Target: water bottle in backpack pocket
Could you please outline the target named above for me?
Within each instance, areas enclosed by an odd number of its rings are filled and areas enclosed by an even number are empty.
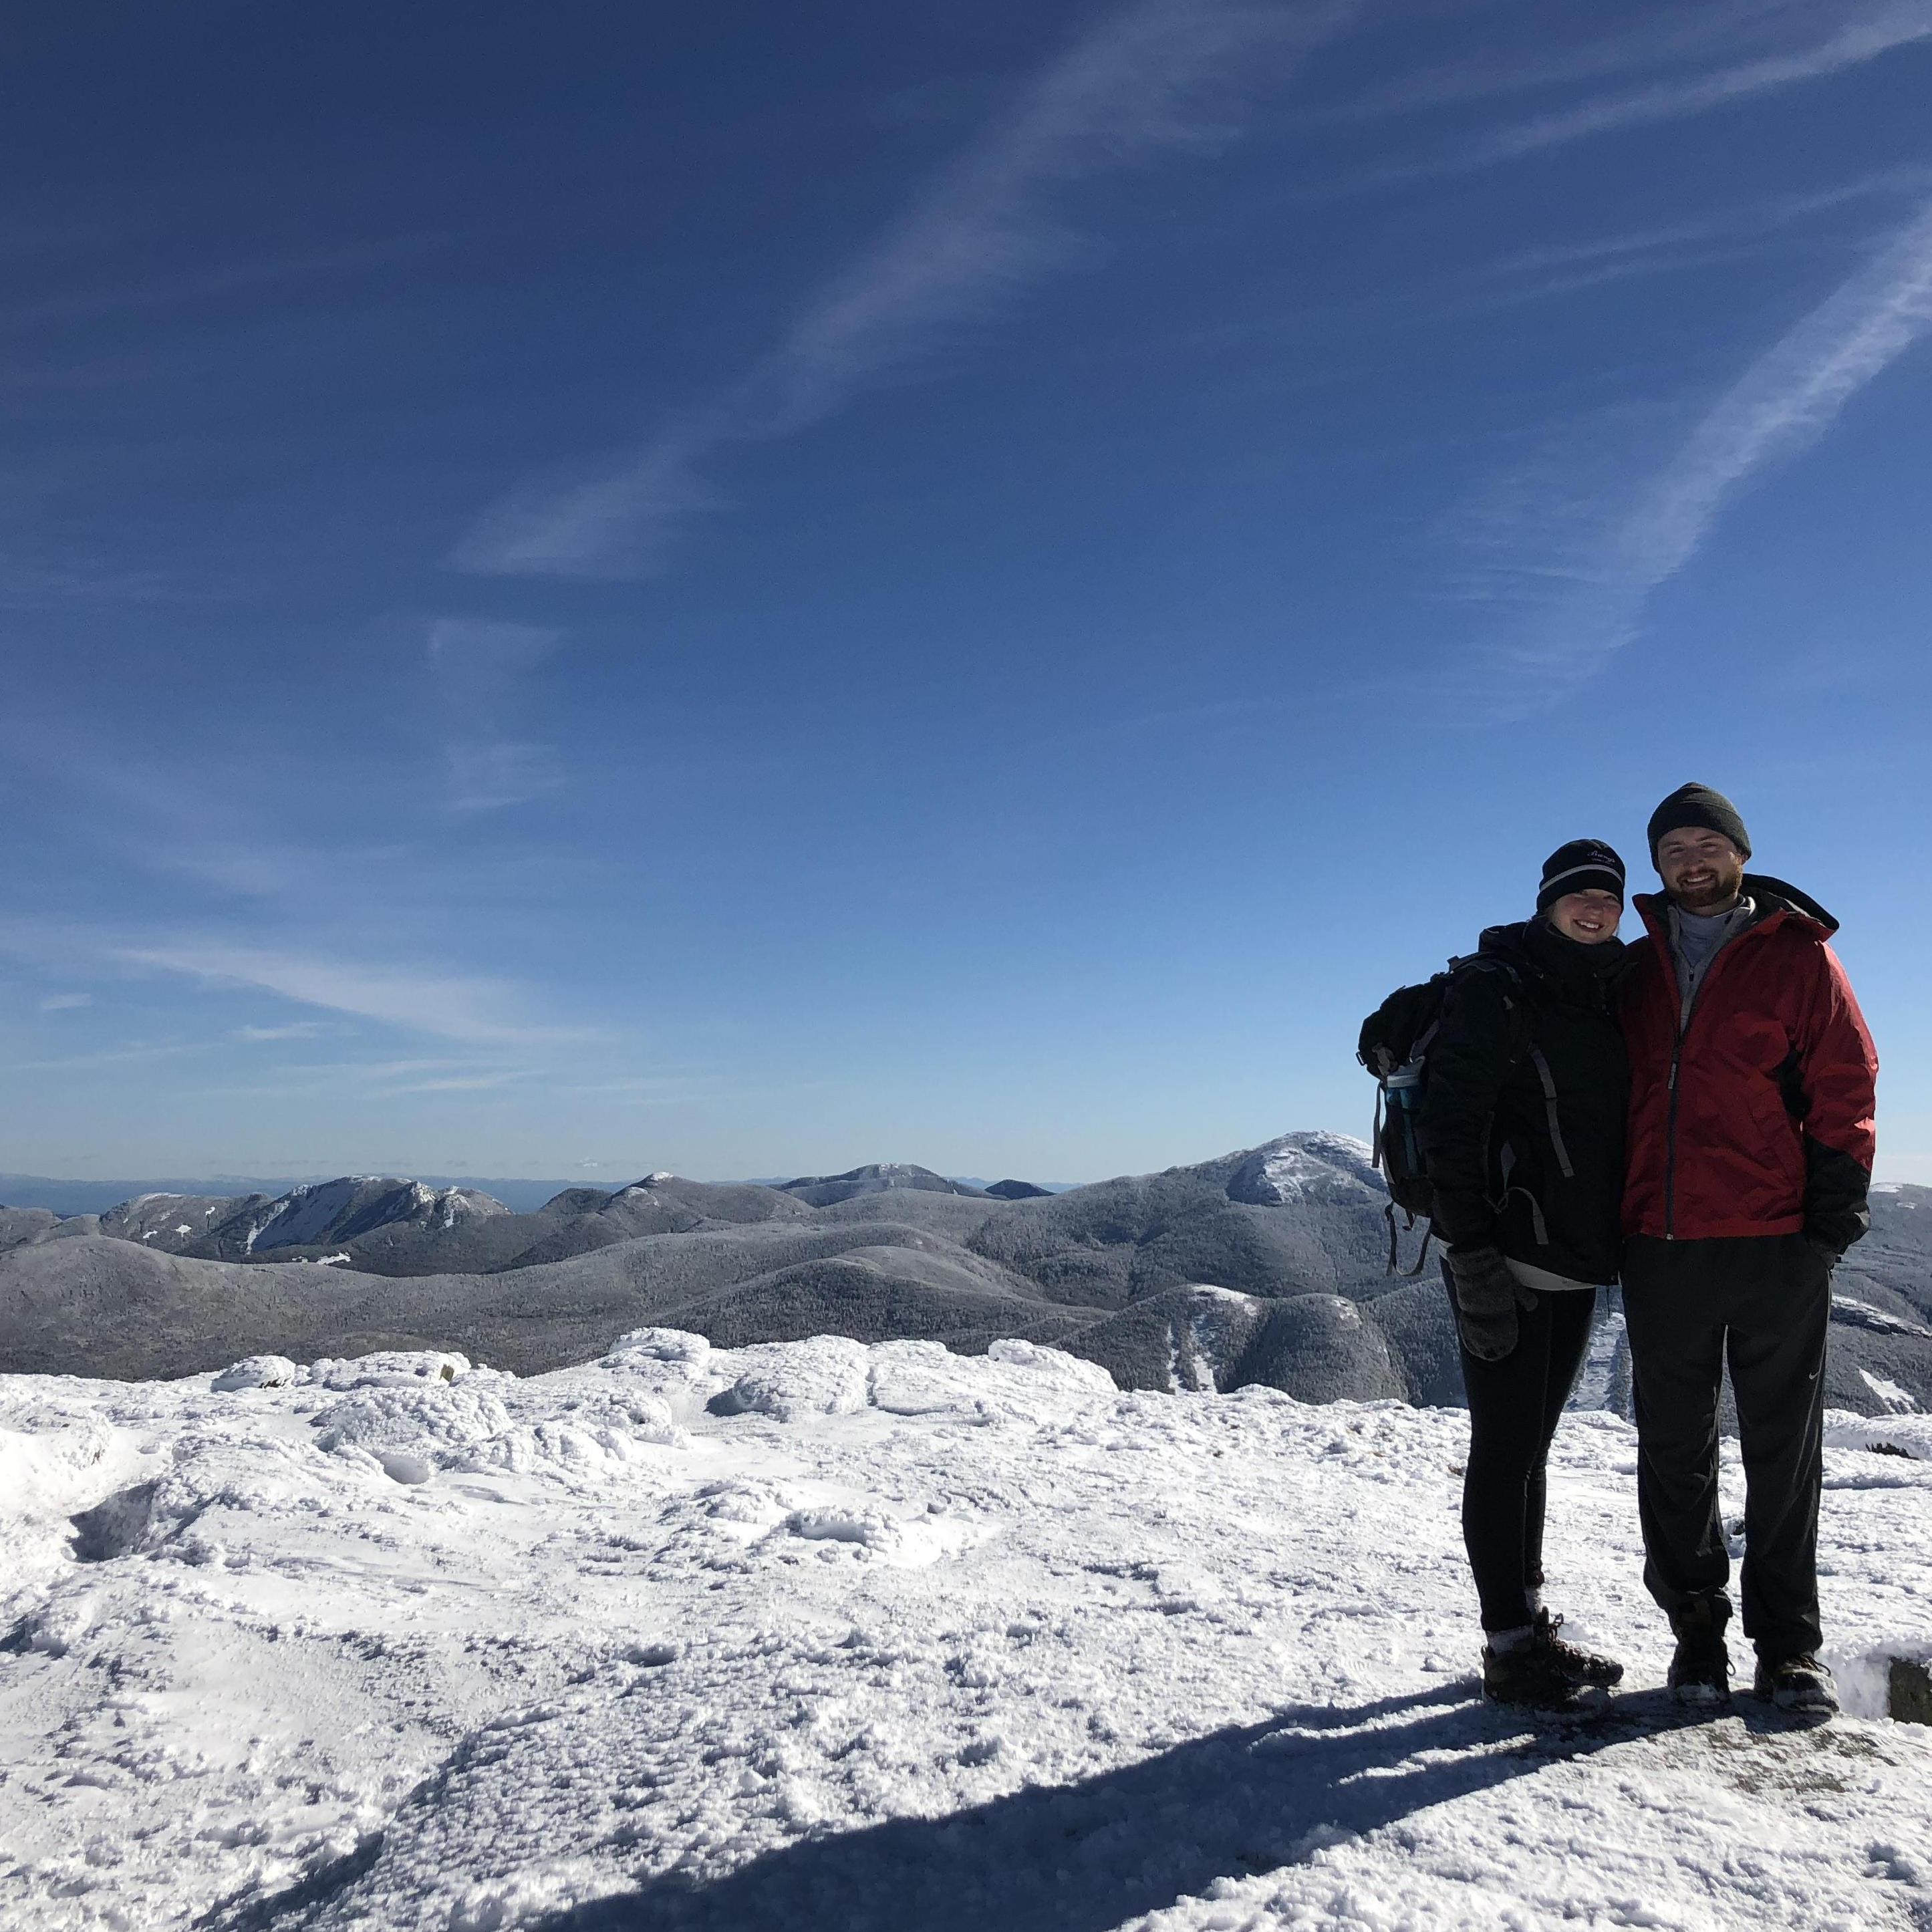
[[[1418,1058],[1381,1080],[1375,1144],[1377,1165],[1388,1183],[1392,1204],[1414,1216],[1426,1216],[1432,1214],[1432,1190],[1426,1175],[1420,1112],[1424,1091],[1424,1064]]]

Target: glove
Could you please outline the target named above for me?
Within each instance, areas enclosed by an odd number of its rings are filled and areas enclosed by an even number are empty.
[[[1459,1327],[1463,1345],[1472,1356],[1484,1362],[1500,1361],[1513,1352],[1519,1338],[1518,1308],[1532,1309],[1537,1305],[1534,1293],[1517,1281],[1499,1250],[1492,1246],[1451,1251],[1446,1257],[1459,1315]]]
[[[1808,1244],[1820,1256],[1828,1269],[1833,1268],[1844,1258],[1844,1250],[1839,1244],[1820,1233],[1808,1228],[1804,1237]]]

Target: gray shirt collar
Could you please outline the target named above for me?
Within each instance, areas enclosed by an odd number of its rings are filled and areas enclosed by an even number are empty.
[[[1702,914],[1685,910],[1672,901],[1667,908],[1666,924],[1680,992],[1680,1024],[1687,1020],[1697,992],[1712,962],[1724,946],[1752,922],[1756,914],[1754,902],[1747,896],[1724,914]]]

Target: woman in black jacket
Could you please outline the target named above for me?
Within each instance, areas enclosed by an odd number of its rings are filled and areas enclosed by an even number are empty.
[[[1561,1705],[1585,1685],[1615,1684],[1622,1666],[1563,1640],[1540,1598],[1546,1455],[1587,1348],[1598,1289],[1618,1276],[1627,1077],[1624,1049],[1609,997],[1624,951],[1616,934],[1624,901],[1624,867],[1611,847],[1585,839],[1562,846],[1545,864],[1533,920],[1485,931],[1477,954],[1455,971],[1428,1058],[1420,1126],[1437,1230],[1448,1244],[1443,1268],[1454,1306],[1472,1426],[1462,1498],[1465,1540],[1481,1605],[1485,1694],[1504,1702]]]

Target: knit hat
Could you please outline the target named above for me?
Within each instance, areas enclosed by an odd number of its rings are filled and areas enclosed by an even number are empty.
[[[1730,801],[1714,789],[1696,783],[1687,783],[1664,800],[1651,817],[1646,831],[1653,863],[1660,839],[1671,830],[1699,827],[1714,831],[1729,838],[1744,858],[1750,858],[1752,849],[1742,819]]]
[[[1544,913],[1558,899],[1572,893],[1596,890],[1614,892],[1621,906],[1625,896],[1625,866],[1619,855],[1607,844],[1592,839],[1579,839],[1561,846],[1545,861],[1536,902],[1537,912]]]

